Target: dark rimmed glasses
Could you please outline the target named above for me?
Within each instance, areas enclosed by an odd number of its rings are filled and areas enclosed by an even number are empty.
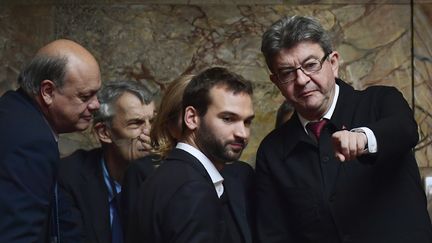
[[[289,84],[293,82],[297,77],[297,70],[300,69],[304,74],[308,76],[321,70],[322,68],[323,63],[326,59],[332,52],[328,52],[328,53],[324,55],[324,57],[319,60],[320,59],[310,59],[301,64],[302,65],[297,68],[288,68],[280,70],[276,75],[280,84]]]

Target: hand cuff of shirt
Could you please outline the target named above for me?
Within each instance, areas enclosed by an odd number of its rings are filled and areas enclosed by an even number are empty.
[[[366,127],[358,127],[360,128],[356,128],[349,130],[352,132],[360,132],[365,134],[367,139],[367,149],[366,147],[367,152],[371,154],[379,152],[378,151],[378,150],[376,138],[372,130]]]

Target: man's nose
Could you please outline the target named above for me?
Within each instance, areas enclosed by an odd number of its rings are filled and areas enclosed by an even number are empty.
[[[296,70],[296,78],[295,80],[296,84],[300,85],[304,85],[310,80],[310,76],[306,75],[302,68],[301,67]]]
[[[236,126],[235,135],[235,136],[240,138],[247,139],[249,136],[250,132],[248,126],[247,128],[243,122],[242,122],[240,123]]]
[[[98,110],[100,108],[100,104],[98,100],[96,94],[90,101],[88,105],[88,109],[92,111]]]

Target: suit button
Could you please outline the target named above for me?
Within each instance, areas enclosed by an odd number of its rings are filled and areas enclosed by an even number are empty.
[[[322,161],[323,163],[327,163],[329,160],[329,156],[326,156],[326,155],[322,157]]]

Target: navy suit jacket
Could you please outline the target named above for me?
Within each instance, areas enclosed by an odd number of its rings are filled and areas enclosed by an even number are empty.
[[[35,102],[21,90],[13,91],[7,91],[0,99],[0,228],[0,242],[6,242],[10,243],[19,242],[27,243],[32,242],[47,242],[51,198],[54,180],[55,166],[59,159],[58,146],[52,131]]]
[[[432,242],[432,230],[426,207],[425,195],[421,183],[418,167],[412,151],[418,140],[417,126],[410,108],[401,94],[394,87],[374,86],[358,92],[342,81],[337,79],[340,89],[339,97],[333,115],[323,131],[318,145],[305,132],[296,114],[287,123],[273,131],[264,139],[258,150],[256,167],[257,179],[257,227],[259,242],[266,243],[310,242],[331,243],[339,242],[376,243],[389,242],[408,243],[412,242],[421,243]],[[375,134],[378,145],[378,153],[361,156],[354,160],[341,163],[335,159],[331,139],[331,134],[344,128],[349,129],[365,126],[371,129]]]
[[[221,201],[218,197],[213,184],[206,170],[196,158],[187,152],[179,149],[174,149],[162,163],[158,169],[148,178],[140,188],[137,203],[131,214],[134,215],[133,222],[127,238],[127,242],[162,243],[166,242],[185,243],[204,243],[222,242],[223,235],[227,233],[226,223],[223,218],[223,207]],[[246,172],[237,172],[233,170],[223,174],[225,191],[228,195],[230,205],[234,211],[233,216],[239,225],[240,232],[246,243],[252,243],[250,223],[248,201],[246,188],[251,188],[241,183],[248,181],[252,183],[253,179],[247,179],[254,173],[251,169]]]

